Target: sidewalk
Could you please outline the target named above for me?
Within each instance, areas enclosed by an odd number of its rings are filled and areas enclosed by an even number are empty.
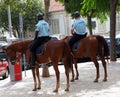
[[[66,85],[66,77],[64,72],[64,68],[63,66],[59,66],[60,74],[60,88],[58,93],[54,93],[53,91],[55,87],[56,81],[56,79],[54,71],[52,65],[49,69],[50,73],[51,76],[49,78],[45,78],[41,77],[41,81],[42,87],[41,85],[41,90],[36,91],[32,91],[33,87],[33,82],[31,70],[27,70],[26,72],[27,76],[25,78],[25,74],[23,71],[23,79],[20,81],[13,81],[15,82],[10,81],[10,78],[8,78],[4,80],[0,80],[0,97],[120,97],[120,61],[116,61],[118,62],[112,62],[109,64],[108,65],[108,80],[109,81],[105,82],[102,81],[103,77],[103,68],[101,64],[101,62],[99,62],[100,64],[100,78],[98,83],[94,83],[93,81],[95,78],[96,71],[95,68],[94,64],[92,62],[80,63],[78,64],[79,74],[79,80],[78,80],[74,82],[70,82],[70,90],[69,92],[65,92],[64,90]],[[40,67],[40,74],[42,73],[42,69]],[[71,75],[70,73],[70,77],[71,79]]]

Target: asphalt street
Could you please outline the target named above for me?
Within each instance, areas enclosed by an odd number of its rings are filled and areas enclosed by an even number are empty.
[[[69,92],[65,92],[64,90],[66,85],[66,79],[64,71],[64,66],[60,65],[59,67],[60,73],[60,88],[58,92],[59,93],[54,93],[53,91],[55,87],[56,80],[55,75],[55,73],[52,66],[49,68],[50,73],[50,77],[46,78],[41,77],[41,81],[42,87],[41,85],[41,90],[33,91],[32,92],[33,86],[33,82],[31,70],[27,70],[26,72],[26,76],[25,77],[25,72],[22,72],[22,80],[18,81],[12,81],[11,82],[10,77],[4,80],[0,80],[0,97],[120,97],[120,61],[116,61],[118,62],[111,62],[107,65],[108,71],[108,80],[109,81],[105,82],[102,81],[104,72],[103,73],[103,68],[101,62],[99,62],[100,64],[100,78],[98,83],[94,83],[93,81],[95,78],[95,67],[93,63],[92,62],[80,63],[78,64],[79,74],[79,80],[78,80],[74,82],[70,82],[70,90]],[[42,69],[40,67],[40,73],[42,73]],[[70,77],[71,79],[71,75],[70,73]]]

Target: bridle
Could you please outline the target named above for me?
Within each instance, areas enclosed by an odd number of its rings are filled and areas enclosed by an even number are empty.
[[[16,64],[16,60],[10,60],[8,61],[12,64],[10,65],[15,65]]]
[[[15,65],[17,57],[16,57],[16,51],[13,50],[11,50],[7,53],[8,59],[9,61],[12,65]],[[13,54],[15,54],[15,56],[13,57],[11,55],[12,55],[12,52],[13,52]],[[9,52],[10,52],[10,53]],[[11,56],[11,57],[10,56]]]

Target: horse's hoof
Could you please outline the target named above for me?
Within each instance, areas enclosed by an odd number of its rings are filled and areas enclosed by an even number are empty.
[[[108,81],[106,80],[108,79],[103,79],[104,82]]]
[[[65,89],[65,91],[69,91],[69,89]]]
[[[56,89],[52,92],[58,92],[58,90]]]
[[[75,80],[78,80],[78,78],[75,78]]]
[[[38,89],[34,89],[31,91],[36,91]]]
[[[99,80],[94,80],[95,83],[99,82],[97,81]]]
[[[41,89],[39,86],[37,89]]]
[[[72,82],[74,82],[74,79],[69,80]]]

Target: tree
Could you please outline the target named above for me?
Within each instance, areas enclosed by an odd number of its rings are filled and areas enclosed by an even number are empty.
[[[93,1],[89,0],[83,0],[82,4],[83,4],[81,11],[81,14],[82,12],[84,16],[87,16],[88,23],[88,27],[90,31],[90,34],[92,34],[92,20],[91,19],[95,17],[101,21],[101,22],[105,22],[103,21],[107,20],[108,13],[107,15],[107,13],[109,9],[109,5],[107,1],[108,0],[103,0],[105,1],[101,3],[101,0],[91,0]]]
[[[50,0],[44,0],[45,10],[45,19],[48,23],[49,20],[48,15],[49,12]],[[48,68],[49,67],[45,64],[43,64],[43,69],[42,76],[45,77],[49,77],[50,76]]]
[[[34,31],[34,27],[36,23],[36,15],[39,11],[42,12],[43,12],[43,3],[41,1],[35,0],[23,0],[25,1],[17,0],[2,0],[0,3],[0,8],[1,6],[0,12],[1,16],[0,14],[0,27],[5,27],[3,28],[8,29],[8,20],[7,9],[7,5],[10,4],[11,6],[11,12],[12,22],[13,30],[17,30],[15,31],[19,32],[19,13],[22,13],[23,17],[24,24],[23,27],[24,33],[28,31]]]
[[[44,7],[45,11],[45,19],[48,23],[49,19],[49,12],[50,0],[44,0],[44,4],[45,8]]]
[[[111,61],[116,61],[116,56],[115,47],[115,43],[116,29],[116,11],[118,3],[118,0],[110,0],[110,39],[111,43],[110,50],[110,57]]]
[[[97,8],[99,12],[99,14],[103,15],[110,16],[110,39],[111,43],[110,50],[110,60],[112,61],[116,61],[116,54],[115,50],[116,46],[115,48],[115,42],[116,28],[116,12],[120,10],[118,9],[117,8],[118,4],[118,0],[106,0],[108,1],[104,0],[102,3],[101,0],[97,0],[96,2]]]
[[[90,4],[87,4],[88,0],[86,0],[85,4],[87,5],[85,7],[89,6],[88,9],[92,7],[90,5],[94,4],[92,3],[94,2],[96,6],[97,15],[96,16],[97,18],[101,18],[102,15],[104,17],[102,18],[109,16],[110,16],[110,39],[111,43],[110,50],[110,57],[111,61],[116,61],[116,57],[115,46],[115,42],[116,28],[116,11],[119,11],[119,9],[117,9],[118,4],[118,0],[104,0],[103,2],[100,0],[95,0],[88,3]]]

